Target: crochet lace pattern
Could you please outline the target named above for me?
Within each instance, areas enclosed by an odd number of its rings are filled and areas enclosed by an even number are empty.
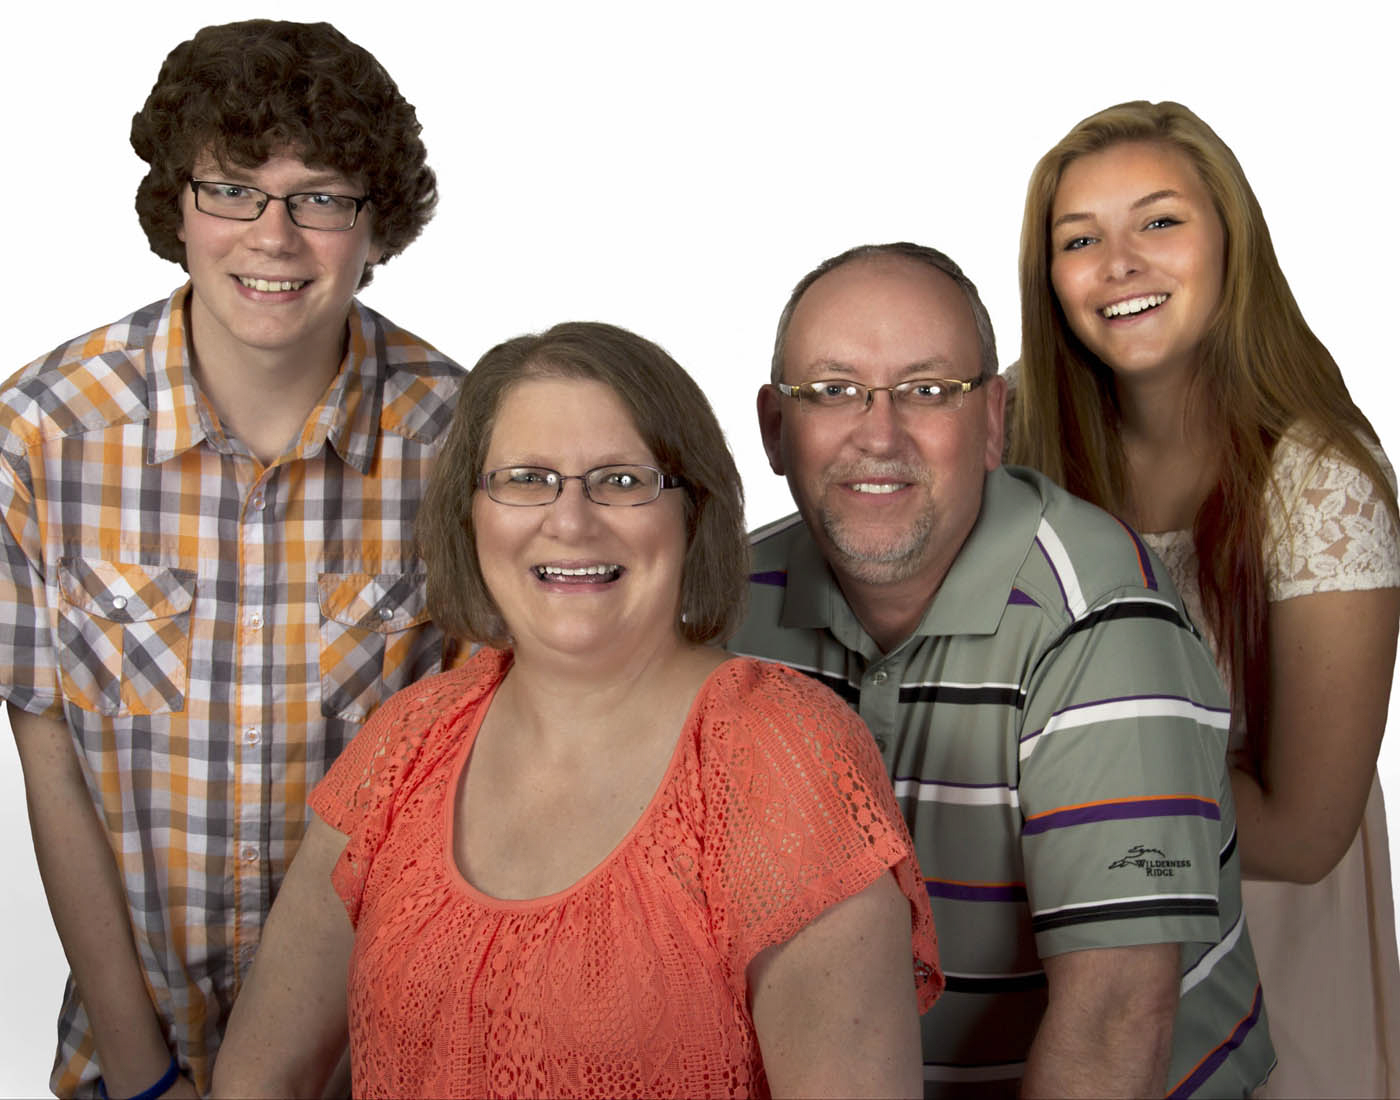
[[[1400,585],[1400,563],[1395,552],[1400,536],[1383,496],[1370,478],[1334,450],[1319,448],[1318,443],[1296,430],[1283,435],[1276,447],[1268,503],[1269,540],[1264,553],[1271,603],[1316,592],[1365,590]],[[1164,561],[1192,618],[1205,633],[1226,683],[1231,682],[1228,656],[1221,653],[1202,607],[1193,534],[1191,530],[1144,534],[1144,539]],[[1379,447],[1368,444],[1386,476],[1394,483],[1392,467]]]
[[[570,888],[546,897],[513,902],[483,896],[462,877],[451,854],[452,811],[461,771],[492,694],[510,666],[510,654],[485,649],[466,666],[401,691],[378,711],[312,796],[312,809],[351,838],[332,876],[357,931],[348,981],[354,1088],[356,1096],[765,1096],[768,1092],[748,1004],[747,965],[762,949],[791,938],[816,916],[892,869],[911,906],[914,930],[911,961],[921,1012],[943,986],[931,917],[910,840],[870,734],[846,706],[822,686],[781,666],[734,658],[713,672],[696,697],[664,780],[636,825],[609,856]]]

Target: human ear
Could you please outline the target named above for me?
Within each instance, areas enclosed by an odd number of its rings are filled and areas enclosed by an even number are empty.
[[[1006,406],[1007,386],[1004,376],[997,375],[983,383],[986,394],[987,437],[984,458],[985,469],[992,470],[1001,465],[1005,434],[1004,418]]]
[[[758,391],[757,400],[757,412],[761,437],[772,471],[776,474],[782,476],[786,473],[781,450],[782,396],[775,386],[765,383]]]

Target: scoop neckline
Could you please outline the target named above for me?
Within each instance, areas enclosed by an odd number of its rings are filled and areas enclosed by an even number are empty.
[[[697,718],[697,712],[721,671],[746,658],[730,656],[710,671],[695,693],[679,731],[666,770],[638,818],[613,848],[597,863],[571,884],[556,892],[531,898],[514,899],[497,897],[486,893],[470,882],[456,861],[454,842],[458,791],[474,744],[495,695],[505,677],[504,673],[483,697],[453,761],[440,825],[441,841],[440,852],[449,886],[478,906],[501,912],[520,912],[554,907],[586,888],[592,880],[603,874],[632,843],[637,834],[653,815],[672,782],[684,753],[688,732]]]

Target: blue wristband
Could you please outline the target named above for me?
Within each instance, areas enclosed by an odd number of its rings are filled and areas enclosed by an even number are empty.
[[[157,1100],[161,1097],[173,1086],[180,1076],[180,1070],[176,1056],[172,1054],[170,1063],[162,1077],[150,1087],[130,1098],[130,1100]],[[102,1100],[110,1100],[104,1081],[99,1078],[98,1089]]]

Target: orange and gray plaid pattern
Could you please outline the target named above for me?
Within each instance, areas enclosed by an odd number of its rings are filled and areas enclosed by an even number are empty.
[[[461,370],[433,349],[358,303],[350,313],[347,361],[287,454],[266,468],[223,430],[190,371],[183,287],[171,297],[56,350],[23,369],[0,389],[0,618],[11,628],[0,639],[3,696],[25,711],[66,719],[119,864],[138,950],[155,1002],[183,1066],[204,1091],[228,1012],[259,941],[263,921],[307,822],[306,797],[369,712],[390,693],[440,667],[443,636],[426,618],[423,568],[414,551],[412,527],[431,463],[451,418]],[[83,1009],[70,980],[61,1011],[53,1087],[59,1095],[91,1093],[100,1073]]]

